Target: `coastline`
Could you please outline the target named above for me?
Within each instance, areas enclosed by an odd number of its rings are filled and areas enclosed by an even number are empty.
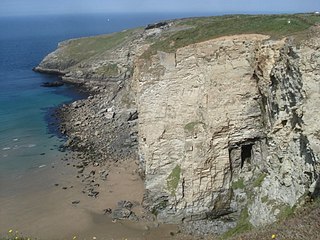
[[[280,103],[286,106],[297,103],[274,98],[262,80],[268,81],[271,73],[280,84],[283,79],[281,70],[289,64],[298,73],[285,72],[296,88],[291,89],[301,101],[302,82],[297,59],[289,54],[296,49],[285,38],[269,41],[272,35],[279,37],[276,32],[266,35],[248,33],[223,37],[213,32],[210,41],[204,37],[196,40],[194,44],[182,41],[180,45],[175,43],[187,36],[186,32],[180,31],[181,38],[167,38],[163,41],[159,41],[162,31],[178,31],[172,23],[164,23],[163,27],[152,29],[126,31],[108,36],[72,41],[47,56],[39,65],[42,70],[47,68],[68,70],[61,78],[65,81],[81,83],[95,93],[87,98],[62,107],[60,116],[62,120],[61,131],[69,137],[64,147],[81,153],[76,157],[81,161],[73,166],[79,171],[77,176],[84,184],[83,193],[90,197],[96,198],[102,196],[100,181],[106,180],[114,166],[121,167],[131,163],[129,169],[138,176],[140,166],[145,176],[145,194],[136,203],[126,199],[117,203],[116,209],[107,208],[103,211],[114,219],[137,220],[146,219],[154,224],[154,217],[161,221],[186,225],[184,231],[194,234],[233,234],[242,223],[242,214],[246,213],[245,225],[250,228],[272,222],[282,215],[282,201],[269,202],[280,209],[273,211],[265,198],[268,194],[263,187],[263,183],[276,186],[278,179],[270,177],[278,175],[279,168],[276,163],[267,166],[268,171],[258,162],[262,159],[253,150],[266,156],[271,152],[278,152],[272,147],[283,143],[285,134],[278,135],[277,131],[269,133],[275,139],[273,144],[266,145],[265,139],[270,126],[264,125],[266,110],[262,111],[258,96],[270,98],[276,105]],[[299,122],[286,126],[287,121],[283,121],[281,130],[288,131],[295,140],[300,138],[301,142],[292,141],[301,156],[309,149],[307,137],[296,131],[295,126]],[[225,69],[224,61],[220,61],[220,50],[228,52],[236,57],[228,59],[229,71]],[[142,203],[154,216],[143,213],[140,217],[132,208]],[[298,184],[307,192],[312,181],[316,181],[316,175],[310,172],[312,179]],[[275,58],[263,63],[258,59],[265,57],[265,48],[274,53]],[[231,113],[234,124],[225,126],[229,121],[228,113],[222,118],[215,114],[215,110]],[[237,98],[223,102],[217,101],[225,98],[225,92],[232,96],[245,96],[246,100]],[[257,220],[256,211],[260,211],[261,203],[267,216]],[[282,189],[284,203],[289,199],[286,189]],[[287,93],[286,87],[277,89],[278,84],[274,83],[276,91]],[[240,172],[235,166],[242,168],[245,162],[251,166]],[[239,182],[243,183],[244,176],[250,176],[240,188],[235,184]],[[238,57],[253,60],[239,64]],[[269,17],[263,17],[264,23],[269,24]],[[227,73],[224,78],[220,80],[220,73]],[[263,75],[256,75],[255,70],[262,71]],[[288,119],[296,115],[287,112]],[[203,30],[202,24],[198,26],[199,33]],[[255,83],[251,80],[257,78],[262,81]],[[305,162],[301,161],[301,169],[305,168]],[[300,201],[298,195],[294,195],[296,202]],[[212,81],[217,81],[220,85],[212,85]],[[232,103],[236,103],[240,106],[235,109]],[[229,154],[231,150],[236,152],[235,156]],[[246,196],[244,203],[239,197]],[[211,145],[214,138],[218,144]],[[315,164],[315,159],[311,158],[311,164]],[[211,195],[214,188],[217,195]],[[235,89],[228,87],[231,82]],[[82,51],[83,46],[87,46],[86,51]],[[137,134],[139,116],[139,136]],[[257,196],[249,194],[253,190]],[[138,155],[138,136],[140,141]],[[245,87],[251,87],[249,93]],[[118,46],[112,45],[117,40]],[[238,67],[244,72],[237,72]],[[239,88],[244,91],[239,95]],[[173,97],[177,92],[179,97]],[[103,41],[102,46],[97,43]],[[213,153],[213,145],[216,149]]]
[[[154,217],[141,206],[144,195],[144,185],[138,171],[138,165],[133,152],[127,151],[127,145],[120,151],[114,148],[109,156],[100,152],[93,153],[90,145],[84,145],[81,139],[77,139],[80,125],[74,123],[74,116],[86,119],[89,109],[101,99],[98,92],[105,88],[101,87],[93,92],[88,89],[89,97],[69,104],[65,104],[56,109],[56,115],[59,119],[61,133],[68,139],[60,150],[65,154],[61,159],[53,159],[51,165],[41,166],[32,173],[23,176],[15,183],[11,181],[7,188],[11,188],[13,194],[1,197],[2,206],[3,210],[1,214],[7,218],[1,218],[0,225],[2,229],[13,229],[24,236],[42,239],[72,239],[75,235],[79,239],[91,239],[95,237],[99,239],[122,239],[126,238],[135,239],[178,239],[182,236],[177,225],[161,224],[155,221]],[[81,132],[82,138],[86,138],[87,133],[96,135],[92,128]],[[123,202],[132,203],[132,207],[122,207]],[[94,144],[101,144],[98,134]],[[128,120],[126,114],[126,118],[120,118],[116,121]],[[181,239],[192,239],[185,236]],[[6,234],[0,231],[0,236]],[[98,122],[91,122],[94,126]],[[131,213],[127,216],[127,209]],[[83,92],[84,87],[80,86]],[[14,190],[20,188],[18,192]]]

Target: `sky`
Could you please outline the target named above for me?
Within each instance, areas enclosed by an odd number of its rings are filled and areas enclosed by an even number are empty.
[[[81,13],[106,13],[129,12],[135,13],[142,12],[164,12],[221,13],[286,13],[309,12],[320,11],[320,0],[0,0],[0,16],[31,15],[56,14]]]

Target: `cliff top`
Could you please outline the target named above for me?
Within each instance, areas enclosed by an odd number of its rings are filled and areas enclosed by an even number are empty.
[[[151,24],[144,28],[142,27],[111,34],[68,40],[59,44],[59,49],[48,55],[35,70],[56,73],[61,73],[65,75],[65,80],[80,79],[91,79],[100,80],[113,78],[114,79],[124,79],[131,75],[133,61],[138,55],[146,59],[157,53],[157,51],[170,52],[174,52],[179,48],[218,37],[242,34],[262,34],[270,36],[271,39],[277,39],[290,36],[297,42],[308,39],[310,33],[309,28],[320,23],[320,15],[311,13],[301,14],[263,15],[229,15],[208,17],[190,18],[171,20],[154,24]]]
[[[155,42],[150,48],[149,53],[153,53],[158,50],[172,52],[181,47],[187,46],[187,45],[223,36],[241,34],[255,33],[268,35],[272,38],[276,38],[276,39],[292,35],[296,37],[299,40],[307,37],[306,30],[310,27],[320,22],[320,16],[313,14],[295,14],[291,15],[230,15],[210,17],[200,18],[183,19],[176,22],[177,25],[189,26],[188,29],[164,35],[160,40]]]

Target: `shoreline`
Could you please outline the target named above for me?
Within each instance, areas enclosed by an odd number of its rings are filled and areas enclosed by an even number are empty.
[[[91,239],[95,237],[99,239],[148,239],[152,240],[159,239],[176,239],[172,236],[180,237],[178,225],[160,224],[154,220],[153,216],[146,212],[141,205],[144,192],[144,184],[139,175],[137,162],[132,158],[103,160],[96,161],[91,154],[86,153],[86,148],[80,148],[81,152],[71,150],[67,147],[62,159],[53,159],[52,164],[40,167],[22,176],[17,182],[9,180],[8,185],[15,193],[0,197],[2,208],[0,224],[1,228],[0,237],[6,235],[6,231],[12,229],[22,235],[28,237],[40,239],[71,239],[75,236],[79,239]],[[70,108],[74,110],[74,103],[61,106],[57,109],[61,118],[61,123],[66,125],[66,119],[70,112],[62,111]],[[132,203],[132,206],[124,207],[122,202]],[[75,103],[90,100],[90,98],[78,100]],[[73,133],[65,132],[66,136]],[[68,122],[71,129],[72,123]],[[15,191],[15,187],[21,190]]]
[[[104,212],[104,209],[116,209],[120,200],[126,199],[134,203],[143,197],[143,185],[138,176],[131,172],[131,168],[130,164],[126,166],[120,165],[110,168],[110,172],[108,176],[108,181],[100,181],[100,193],[97,198],[89,197],[82,192],[85,184],[76,178],[77,169],[73,165],[77,163],[77,158],[71,160],[67,161],[58,161],[53,165],[56,167],[47,166],[33,174],[21,177],[20,182],[11,182],[11,189],[17,185],[26,190],[6,197],[1,197],[2,215],[0,222],[1,229],[0,236],[4,236],[9,229],[17,231],[24,236],[40,239],[72,239],[74,235],[79,239],[91,239],[95,237],[98,239],[121,239],[130,237],[130,239],[159,239],[160,235],[154,235],[154,232],[166,230],[168,239],[170,239],[170,232],[178,232],[177,226],[160,225],[158,226],[155,222],[144,219],[137,221],[119,220],[115,220],[112,215]],[[139,205],[132,207],[132,209],[137,215],[143,213]],[[118,185],[120,179],[122,184]],[[134,192],[130,191],[135,188]]]
[[[61,151],[71,151],[73,158],[73,163],[68,162],[68,158],[63,159],[69,165],[76,169],[76,178],[84,185],[82,193],[92,198],[99,198],[101,194],[104,190],[102,185],[108,185],[109,177],[117,172],[132,175],[134,179],[133,181],[138,181],[140,186],[140,202],[133,204],[140,206],[143,195],[143,184],[142,180],[138,175],[138,162],[134,158],[133,153],[136,149],[131,152],[129,151],[119,156],[115,149],[114,156],[105,154],[101,151],[98,152],[95,145],[100,145],[101,148],[105,149],[109,146],[110,142],[106,141],[103,135],[92,129],[88,128],[88,115],[92,107],[98,104],[101,99],[98,92],[102,90],[96,86],[80,86],[81,90],[86,92],[88,97],[74,101],[68,104],[64,104],[55,110],[55,116],[59,123],[59,127],[57,130],[67,139],[60,148]],[[95,116],[90,122],[94,125],[98,125],[102,123]],[[89,143],[83,143],[88,139],[88,135],[93,135],[97,138],[91,140]],[[81,120],[75,122],[73,118],[80,118]],[[118,198],[119,201],[130,201]],[[116,209],[116,204],[113,204],[113,208]],[[76,89],[80,85],[74,85]],[[113,113],[111,121],[116,113]],[[137,198],[131,201],[133,201],[137,202]],[[109,190],[111,194],[114,190]],[[110,210],[107,214],[111,214]],[[114,129],[110,128],[111,132]],[[132,212],[133,216],[136,213]]]
[[[51,164],[42,165],[18,176],[17,178],[8,178],[0,183],[5,185],[4,194],[0,198],[1,205],[0,236],[6,236],[6,231],[12,229],[27,237],[42,239],[72,239],[74,235],[79,239],[97,237],[97,239],[121,239],[125,238],[136,239],[157,239],[162,238],[162,233],[166,231],[167,239],[172,239],[171,233],[178,233],[178,227],[174,225],[163,225],[154,221],[153,217],[144,210],[141,205],[144,192],[144,186],[137,170],[138,166],[134,158],[134,152],[128,144],[117,149],[125,137],[129,136],[129,126],[119,129],[119,132],[125,130],[128,134],[113,142],[114,136],[118,132],[112,132],[112,137],[107,144],[113,144],[110,154],[101,152],[93,153],[94,146],[89,145],[82,145],[83,141],[87,134],[94,136],[94,144],[98,144],[101,148],[105,148],[103,136],[92,129],[81,131],[83,127],[77,123],[74,118],[80,118],[83,122],[88,121],[87,115],[97,109],[92,109],[105,99],[102,92],[108,91],[105,86],[98,86],[68,82],[74,88],[78,89],[82,92],[86,92],[85,97],[69,103],[63,103],[57,107],[48,110],[46,117],[49,134],[65,139],[61,148],[61,160],[58,156],[45,155],[46,158],[52,157]],[[132,119],[125,125],[136,125],[131,112],[120,113],[115,111],[112,118],[108,119],[105,115],[108,111],[101,113],[94,113],[96,121],[91,124],[106,128],[114,122],[128,122],[128,117]],[[123,202],[132,203],[132,206],[122,206]],[[107,123],[102,123],[101,118],[106,119]]]
[[[55,159],[52,164],[38,169],[35,174],[28,174],[21,179],[30,187],[25,187],[26,191],[14,196],[2,199],[2,205],[6,210],[2,212],[3,216],[8,216],[4,222],[0,222],[1,229],[13,229],[24,235],[41,239],[63,239],[75,237],[82,239],[95,237],[99,239],[121,239],[129,237],[133,239],[173,239],[173,235],[180,236],[178,225],[161,224],[154,220],[154,216],[146,211],[141,205],[144,194],[144,184],[139,174],[137,161],[134,157],[134,151],[128,150],[128,146],[124,146],[124,150],[113,148],[109,157],[99,152],[95,153],[91,152],[94,147],[82,144],[82,138],[89,132],[101,140],[105,139],[91,130],[80,131],[83,126],[74,121],[74,117],[79,117],[85,119],[91,107],[97,104],[103,97],[101,92],[106,88],[93,86],[80,86],[76,84],[75,88],[79,87],[87,92],[88,97],[74,101],[70,103],[61,105],[54,110],[55,124],[59,123],[56,133],[60,133],[66,140],[60,150],[65,153],[61,160]],[[132,112],[126,112],[125,117],[116,118],[115,114],[109,124],[113,121],[128,122],[128,117],[132,119]],[[70,221],[70,216],[74,219],[80,219],[75,226]],[[29,221],[35,221],[35,225],[30,226]],[[100,140],[92,144],[101,144]],[[118,143],[123,140],[123,137],[116,142]],[[20,196],[23,201],[17,200]],[[106,142],[107,145],[113,142]],[[81,136],[77,134],[81,131]],[[36,201],[37,206],[33,206]],[[130,206],[125,206],[126,202]]]

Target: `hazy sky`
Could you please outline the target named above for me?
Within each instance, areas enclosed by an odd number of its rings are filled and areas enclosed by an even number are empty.
[[[217,12],[232,13],[236,12],[240,13],[251,12],[285,12],[289,13],[296,12],[301,12],[320,11],[320,0],[0,0],[0,16],[11,15],[23,15],[46,14],[76,13],[109,12],[184,12],[219,13]]]

